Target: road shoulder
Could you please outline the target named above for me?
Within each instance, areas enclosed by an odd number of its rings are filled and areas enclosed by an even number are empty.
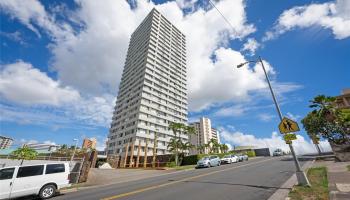
[[[292,190],[293,186],[297,184],[297,178],[295,173],[283,184],[282,184],[280,188],[275,191],[275,193],[270,196],[268,200],[280,200],[285,199],[287,198],[290,191]],[[302,170],[305,171],[313,165],[314,161],[314,160],[312,161],[308,161],[303,165]]]

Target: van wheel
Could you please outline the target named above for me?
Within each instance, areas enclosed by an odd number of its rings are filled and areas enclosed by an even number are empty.
[[[39,193],[39,197],[42,199],[47,199],[53,197],[56,193],[56,189],[55,185],[51,184],[47,184],[49,185],[44,185],[46,186],[42,187]]]

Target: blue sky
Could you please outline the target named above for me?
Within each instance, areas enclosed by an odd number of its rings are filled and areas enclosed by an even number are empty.
[[[217,7],[225,16],[231,25],[227,24],[215,9],[206,1],[158,1],[154,2],[142,1],[107,1],[102,4],[95,1],[41,1],[31,0],[24,3],[20,1],[4,1],[0,2],[1,14],[1,42],[0,78],[1,127],[0,134],[13,137],[17,144],[30,141],[62,143],[73,144],[73,138],[97,137],[101,149],[106,137],[117,92],[130,35],[140,22],[154,6],[184,32],[187,38],[189,101],[190,109],[189,116],[190,122],[201,116],[210,117],[214,126],[220,129],[223,141],[232,145],[252,145],[276,147],[283,144],[277,129],[278,119],[259,65],[250,65],[243,69],[235,69],[235,65],[246,60],[256,59],[259,54],[265,61],[284,114],[298,121],[309,111],[308,101],[318,94],[339,95],[342,89],[350,87],[350,62],[349,58],[350,46],[350,3],[343,1],[285,1],[277,3],[271,0],[261,1],[213,1]],[[299,134],[297,146],[307,151],[313,148],[303,130]]]

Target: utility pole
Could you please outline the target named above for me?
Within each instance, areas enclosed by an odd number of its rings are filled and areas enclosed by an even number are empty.
[[[239,68],[249,63],[255,63],[260,62],[264,72],[266,80],[268,84],[273,100],[279,117],[281,122],[282,122],[283,118],[283,116],[278,103],[275,96],[274,92],[271,85],[270,80],[265,68],[262,60],[260,56],[259,57],[257,61],[250,61],[237,65],[237,68]],[[301,169],[299,162],[297,158],[293,147],[292,144],[288,144],[291,151],[296,168],[296,177],[297,175],[298,184],[303,185],[310,186],[310,184],[305,174]]]

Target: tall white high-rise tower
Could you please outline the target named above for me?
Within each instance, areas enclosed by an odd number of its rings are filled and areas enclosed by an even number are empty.
[[[125,155],[127,150],[129,155],[137,155],[139,142],[140,141],[140,151],[143,156],[146,150],[148,156],[153,156],[154,138],[157,137],[157,155],[168,154],[167,146],[169,141],[173,137],[173,133],[168,127],[171,122],[175,122],[187,124],[187,106],[186,43],[185,36],[162,15],[154,8],[142,22],[134,32],[131,37],[118,94],[107,144],[107,155]],[[183,141],[188,141],[188,137],[182,134]],[[133,153],[130,144],[134,144]]]

